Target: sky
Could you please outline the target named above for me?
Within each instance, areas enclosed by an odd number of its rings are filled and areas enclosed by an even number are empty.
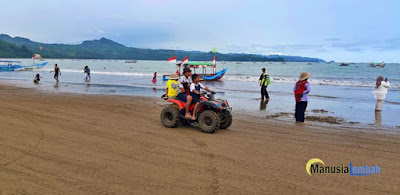
[[[400,0],[383,0],[379,1],[365,0],[229,0],[203,0],[199,1],[181,0],[72,0],[65,1],[51,0],[15,0],[1,2],[2,8],[0,14],[0,33],[25,37],[35,41],[47,43],[57,43],[78,44],[83,41],[97,39],[104,37],[131,47],[159,49],[174,49],[208,51],[215,47],[218,53],[239,53],[295,55],[321,58],[327,61],[334,60],[340,62],[400,62]]]

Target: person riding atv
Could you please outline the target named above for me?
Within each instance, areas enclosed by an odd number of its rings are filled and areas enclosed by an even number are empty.
[[[196,110],[193,114],[195,106],[194,104],[190,104],[189,110],[196,118],[185,118],[185,109],[186,103],[178,98],[163,98],[167,101],[173,104],[166,105],[161,112],[160,117],[162,123],[165,127],[172,128],[177,127],[180,125],[187,125],[193,123],[197,123],[202,131],[206,133],[213,133],[219,129],[226,129],[232,124],[233,118],[231,113],[232,109],[226,100],[219,99],[215,99],[214,96],[215,92],[209,93],[201,93],[200,99]]]

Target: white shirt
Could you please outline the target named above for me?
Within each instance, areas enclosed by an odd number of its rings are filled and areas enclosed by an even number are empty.
[[[188,78],[183,75],[181,76],[180,76],[178,80],[178,84],[179,88],[184,88],[183,83],[187,83],[189,84],[193,83],[192,80],[191,76],[188,77]]]
[[[380,86],[373,91],[374,95],[377,100],[384,100],[386,97],[387,92],[389,87],[390,87],[390,85],[389,81],[385,82],[386,81],[382,81]]]
[[[196,89],[194,88],[198,85],[199,85],[201,89],[205,89],[205,86],[203,84],[199,83],[196,85],[195,83],[191,83],[190,88],[190,92],[194,92],[192,91]]]

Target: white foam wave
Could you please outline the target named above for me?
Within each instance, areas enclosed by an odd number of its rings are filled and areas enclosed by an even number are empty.
[[[372,82],[369,82],[353,80],[346,80],[340,79],[336,80],[328,79],[314,79],[314,78],[309,81],[311,84],[322,85],[344,86],[363,87],[374,87],[376,83]],[[259,79],[259,77],[241,76],[235,76],[229,75],[231,76],[225,76],[225,79],[228,80],[238,81],[257,82]],[[277,77],[270,77],[272,83],[287,83],[292,84],[296,83],[298,79],[297,78]],[[392,84],[391,88],[400,88],[400,85],[396,84]]]
[[[99,71],[91,71],[91,74],[108,75],[125,76],[153,76],[154,73],[129,72],[117,72]],[[83,75],[83,70],[69,69],[63,69],[60,71],[64,72],[75,73],[82,73]],[[45,72],[54,70],[52,69],[40,69]],[[163,76],[161,75],[166,74],[168,73],[158,73],[159,76]]]

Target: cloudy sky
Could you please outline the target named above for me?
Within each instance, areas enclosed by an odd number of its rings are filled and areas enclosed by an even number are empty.
[[[199,1],[181,0],[70,0],[66,1],[50,0],[15,0],[2,2],[0,14],[0,33],[26,37],[32,40],[48,43],[66,43],[75,44],[83,41],[106,37],[128,46],[143,48],[162,48],[209,51],[215,46],[218,52],[227,53],[242,53],[298,55],[312,57],[318,57],[326,60],[367,62],[374,61],[400,62],[400,0],[367,1],[363,0],[231,0],[203,0]]]

